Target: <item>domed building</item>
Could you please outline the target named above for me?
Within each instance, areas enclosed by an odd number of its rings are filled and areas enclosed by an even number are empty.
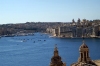
[[[50,66],[66,66],[66,64],[62,62],[61,57],[59,55],[58,50],[56,45],[54,51],[54,55],[51,59],[51,61]]]
[[[70,66],[97,66],[91,59],[89,56],[89,50],[88,46],[84,43],[84,40],[83,43],[80,47],[79,49],[80,55],[79,59],[78,57],[78,62],[76,63],[74,63]]]

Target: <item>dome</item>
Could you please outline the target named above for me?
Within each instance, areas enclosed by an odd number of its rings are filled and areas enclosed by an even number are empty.
[[[88,48],[87,44],[86,46],[84,39],[83,42],[83,44],[79,47],[82,48]]]
[[[88,48],[88,46],[87,45],[83,43],[80,47],[81,48]]]

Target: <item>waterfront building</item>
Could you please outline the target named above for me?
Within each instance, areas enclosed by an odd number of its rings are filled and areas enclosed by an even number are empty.
[[[46,29],[46,31],[47,33],[51,33],[52,27],[51,29],[50,27]]]
[[[100,36],[100,26],[97,28],[99,28],[98,32],[98,36]]]
[[[65,27],[60,27],[60,37],[68,37],[69,38],[73,36],[72,31],[72,27],[63,26]]]
[[[81,27],[77,27],[76,32],[76,36],[78,37],[82,37],[82,34],[83,30],[82,32],[83,28]]]
[[[54,36],[56,36],[55,31],[55,29],[52,29],[51,31],[51,35]]]
[[[66,32],[61,32],[60,35],[61,33],[60,37],[72,38],[73,36],[73,35],[72,31],[68,31]]]
[[[77,28],[78,27],[74,26],[70,29],[72,29],[72,35],[73,37],[77,37],[76,34]]]
[[[89,56],[89,50],[88,46],[84,43],[84,40],[83,43],[80,47],[79,49],[80,53],[80,57],[78,58],[78,62],[72,64],[71,66],[97,66],[91,59]]]
[[[94,37],[95,39],[96,35],[95,26],[93,26],[92,29],[92,33],[91,37]]]
[[[59,55],[58,51],[57,46],[55,46],[54,51],[54,55],[51,59],[51,61],[50,66],[66,66],[66,63],[63,63],[60,56]]]
[[[96,25],[95,28],[95,33],[96,37],[99,36],[99,25]]]
[[[58,29],[55,29],[55,33],[58,38],[59,34]]]
[[[58,27],[58,36],[60,36],[60,27]]]
[[[57,37],[60,37],[60,27],[59,27],[55,29],[55,33]]]

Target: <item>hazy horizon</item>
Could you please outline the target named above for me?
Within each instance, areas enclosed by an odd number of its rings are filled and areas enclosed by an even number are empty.
[[[100,1],[100,0],[62,0],[64,1],[60,0],[0,0],[0,7],[1,5],[0,10],[1,8],[0,13],[0,24],[17,23],[35,22],[71,22],[73,18],[76,22],[78,18],[83,19],[84,19],[84,18],[89,20],[100,19],[100,14],[99,16],[100,10],[100,6],[99,8],[100,4],[99,5]]]

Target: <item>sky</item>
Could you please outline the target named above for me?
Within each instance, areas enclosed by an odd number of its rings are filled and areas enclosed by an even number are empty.
[[[100,0],[0,0],[0,24],[16,23],[34,22],[71,22],[73,18],[76,22],[78,18],[83,19],[93,20],[96,19],[100,19]]]

